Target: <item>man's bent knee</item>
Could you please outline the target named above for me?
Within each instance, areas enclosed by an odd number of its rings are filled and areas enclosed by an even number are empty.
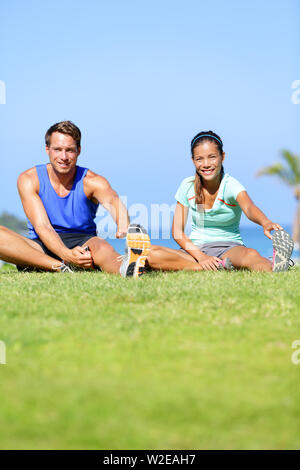
[[[89,246],[92,252],[103,253],[114,252],[114,248],[105,240],[98,237],[94,237],[90,239],[82,246]]]

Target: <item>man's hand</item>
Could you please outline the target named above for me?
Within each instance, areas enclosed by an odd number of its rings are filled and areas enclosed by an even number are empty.
[[[129,216],[126,208],[119,196],[112,188],[107,180],[103,177],[94,173],[89,170],[84,181],[85,189],[89,195],[89,197],[99,202],[111,215],[117,226],[116,238],[122,238],[126,236],[129,223]]]
[[[127,233],[127,228],[118,228],[117,232],[116,233],[116,238],[122,238],[126,237]]]
[[[202,253],[194,253],[193,255],[197,262],[202,266],[203,270],[212,271],[217,271],[221,260],[220,258],[213,256],[209,256],[201,252]]]
[[[92,256],[90,251],[87,251],[83,248],[85,247],[77,246],[76,247],[72,249],[68,249],[65,256],[64,257],[64,261],[67,262],[84,269],[88,269],[93,268],[93,261]]]
[[[280,225],[269,220],[268,220],[262,225],[265,236],[269,238],[270,239],[272,239],[271,233],[269,233],[273,230],[283,230],[283,229]]]

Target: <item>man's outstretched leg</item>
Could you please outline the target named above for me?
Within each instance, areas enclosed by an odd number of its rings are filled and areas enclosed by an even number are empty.
[[[122,262],[121,257],[107,241],[98,237],[93,237],[88,240],[83,246],[88,246],[91,253],[93,259],[94,265],[100,267],[104,271],[110,273],[116,274],[120,274],[120,269]]]
[[[108,242],[98,237],[94,237],[88,240],[83,246],[88,246],[91,252],[94,264],[100,267],[103,271],[116,274],[120,274],[124,277],[133,277],[137,278],[143,274],[145,270],[145,262],[150,250],[150,240],[146,230],[139,225],[133,224],[129,224],[126,242],[125,254],[121,257]]]
[[[35,242],[20,235],[5,227],[0,226],[0,259],[18,266],[35,268],[53,272],[61,270],[62,262],[45,254],[40,246]]]

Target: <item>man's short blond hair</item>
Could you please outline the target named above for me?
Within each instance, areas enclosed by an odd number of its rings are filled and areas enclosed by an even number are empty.
[[[75,141],[78,149],[81,145],[81,132],[80,130],[73,122],[69,121],[62,121],[51,126],[47,131],[45,135],[45,142],[47,147],[51,146],[50,145],[50,140],[51,136],[54,132],[58,132],[66,135],[70,135]]]

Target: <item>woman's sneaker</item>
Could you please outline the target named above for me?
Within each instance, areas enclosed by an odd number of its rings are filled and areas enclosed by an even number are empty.
[[[287,271],[290,265],[290,258],[294,247],[294,243],[290,235],[286,231],[282,230],[278,230],[273,233],[272,237],[273,249],[272,271],[275,272]]]
[[[149,236],[145,228],[140,225],[136,224],[130,224],[127,232],[125,253],[122,264],[120,268],[120,273],[122,277],[132,277],[136,278],[144,274],[145,270],[145,262],[150,250],[151,245]]]
[[[218,270],[228,270],[230,271],[235,269],[231,262],[229,258],[225,258],[219,262],[219,265]]]

